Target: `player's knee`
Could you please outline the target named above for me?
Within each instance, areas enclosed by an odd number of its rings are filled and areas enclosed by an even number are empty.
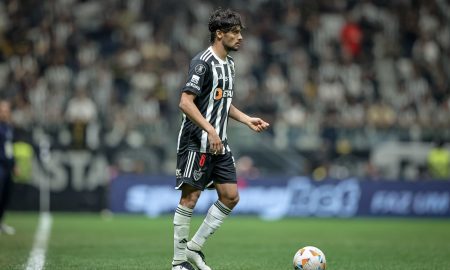
[[[221,199],[221,200],[224,205],[231,209],[232,209],[238,204],[239,200],[239,194],[230,194],[226,196],[223,196]]]
[[[238,203],[240,198],[238,194],[237,194],[231,198],[231,203],[233,206],[233,207],[237,205]]]
[[[180,204],[186,207],[193,209],[195,206],[200,196],[200,193],[189,193],[191,194],[187,194],[181,197],[180,202]]]

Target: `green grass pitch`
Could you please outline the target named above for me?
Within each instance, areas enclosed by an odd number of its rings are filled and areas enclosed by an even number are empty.
[[[450,220],[440,219],[323,219],[293,218],[274,221],[265,221],[252,217],[230,216],[204,247],[207,260],[214,270],[287,270],[292,269],[292,257],[301,246],[314,245],[323,250],[326,256],[329,270],[409,270],[450,269]],[[53,222],[44,269],[138,269],[165,270],[169,269],[172,255],[172,217],[168,216],[152,219],[141,216],[128,216],[118,215],[107,218],[93,214],[70,214],[52,213]],[[38,220],[38,214],[16,213],[8,213],[6,221],[17,228],[17,234],[13,236],[0,235],[0,269],[24,269],[31,249]],[[201,222],[203,217],[197,216],[193,219],[191,235]]]

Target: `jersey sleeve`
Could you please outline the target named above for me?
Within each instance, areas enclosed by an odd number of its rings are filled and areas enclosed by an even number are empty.
[[[188,76],[187,80],[184,86],[181,90],[183,92],[191,92],[197,95],[200,95],[202,91],[202,86],[207,79],[208,79],[209,73],[209,68],[208,64],[204,61],[200,60],[192,60],[190,64]]]

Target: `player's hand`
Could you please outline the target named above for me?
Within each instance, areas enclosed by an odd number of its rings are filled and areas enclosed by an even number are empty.
[[[248,123],[247,125],[253,130],[257,132],[260,132],[265,130],[270,126],[269,123],[268,123],[261,119],[260,118],[256,118],[252,117],[253,118],[250,118]]]
[[[221,140],[215,130],[213,131],[208,133],[208,139],[210,148],[209,149],[211,153],[215,155],[220,154],[223,152],[223,145]]]

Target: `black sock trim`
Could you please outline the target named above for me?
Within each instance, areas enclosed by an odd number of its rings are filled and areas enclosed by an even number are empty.
[[[175,211],[177,213],[184,216],[188,217],[192,217],[192,212],[187,211],[178,207]]]
[[[223,206],[221,202],[217,201],[214,204],[220,211],[226,215],[229,215],[231,212],[232,211],[228,209]]]

